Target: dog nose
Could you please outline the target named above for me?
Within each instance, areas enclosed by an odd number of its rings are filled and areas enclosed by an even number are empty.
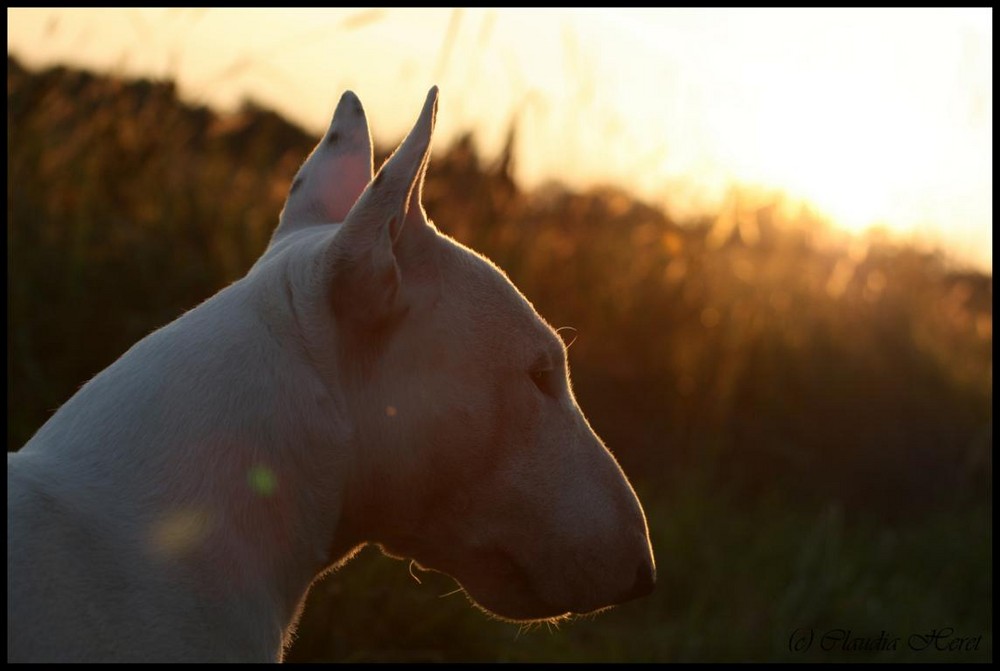
[[[656,573],[654,565],[649,561],[643,560],[637,569],[635,580],[630,590],[629,590],[621,601],[627,601],[647,595],[653,590],[656,580]]]

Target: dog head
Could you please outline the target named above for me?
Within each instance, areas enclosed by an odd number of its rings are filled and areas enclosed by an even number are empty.
[[[437,107],[437,88],[431,90],[413,130],[374,176],[371,139],[363,108],[353,93],[344,93],[327,133],[297,174],[265,260],[293,248],[309,249],[287,265],[297,340],[328,388],[341,395],[352,453],[351,471],[344,494],[341,525],[363,541],[377,542],[390,555],[413,558],[425,567],[451,574],[479,606],[507,619],[528,620],[588,612],[650,592],[656,577],[643,510],[624,473],[585,419],[572,393],[564,343],[498,267],[436,230],[420,202]]]

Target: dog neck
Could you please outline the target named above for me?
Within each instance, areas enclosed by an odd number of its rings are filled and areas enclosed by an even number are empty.
[[[304,594],[315,577],[361,541],[338,533],[345,479],[350,471],[350,430],[338,399],[261,319],[252,282],[245,279],[136,344],[127,354],[88,383],[64,405],[21,451],[24,460],[34,460],[48,495],[92,533],[116,567],[121,567],[121,580],[155,594],[155,602],[206,614],[206,625],[218,632],[221,619],[232,647],[251,645],[272,660],[280,657],[283,636],[297,616]],[[216,639],[214,657],[228,643]]]

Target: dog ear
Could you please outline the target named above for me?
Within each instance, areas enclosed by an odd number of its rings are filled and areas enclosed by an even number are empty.
[[[344,221],[348,213],[372,178],[373,170],[372,141],[365,113],[360,101],[353,92],[347,91],[341,97],[328,130],[301,167],[293,181],[277,227],[272,237],[272,243],[286,233],[311,225],[337,223]]]
[[[415,125],[397,149],[383,165],[349,212],[340,231],[331,239],[326,261],[332,306],[339,317],[372,326],[392,320],[405,312],[420,288],[435,284],[427,281],[435,275],[434,246],[427,243],[437,233],[426,217],[421,202],[422,186],[429,159],[430,145],[436,118],[438,91],[434,86],[429,92]]]

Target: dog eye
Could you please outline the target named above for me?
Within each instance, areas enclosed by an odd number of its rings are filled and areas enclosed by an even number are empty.
[[[530,377],[537,388],[546,395],[555,398],[558,396],[558,381],[554,370],[535,370],[530,372]]]

